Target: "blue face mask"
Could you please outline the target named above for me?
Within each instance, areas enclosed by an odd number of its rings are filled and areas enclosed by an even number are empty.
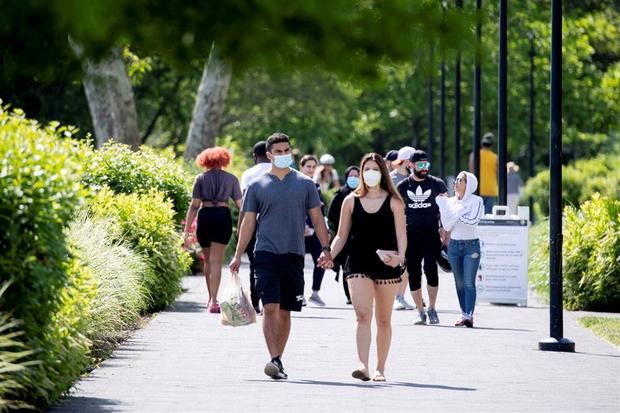
[[[349,176],[346,181],[348,186],[352,189],[356,189],[359,185],[360,181],[360,178],[356,176]]]
[[[292,160],[292,154],[288,153],[290,154],[281,155],[277,155],[273,157],[273,164],[278,168],[284,169],[285,168],[289,167],[290,164],[291,166]]]

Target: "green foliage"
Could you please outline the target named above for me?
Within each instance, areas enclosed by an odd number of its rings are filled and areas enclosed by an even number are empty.
[[[120,238],[127,241],[133,249],[145,257],[148,264],[148,270],[143,273],[141,282],[147,294],[149,311],[158,310],[172,303],[181,290],[181,278],[189,273],[190,257],[182,248],[182,241],[175,229],[174,214],[172,203],[163,193],[153,190],[144,194],[120,194],[116,195],[107,189],[103,189],[95,197],[89,208],[96,218],[108,218],[114,220],[120,228]]]
[[[18,330],[20,323],[12,318],[6,313],[0,313],[0,411],[32,408],[32,406],[19,399],[19,392],[24,386],[23,380],[29,367],[37,363],[33,361],[28,362],[24,360],[31,356],[33,352],[28,350],[23,343],[23,332]],[[6,282],[0,289],[0,300],[8,285]]]
[[[543,300],[548,301],[549,295],[549,223],[547,219],[542,219],[529,229],[529,242],[528,249],[529,253],[528,262],[528,282],[530,286],[534,288]]]
[[[72,223],[68,231],[68,238],[76,250],[82,264],[92,273],[96,288],[96,293],[91,303],[86,335],[94,343],[90,354],[99,359],[110,351],[127,330],[133,327],[146,307],[146,296],[141,282],[143,274],[148,273],[149,269],[145,258],[134,252],[122,238],[116,222],[109,218],[94,219],[81,212]]]
[[[155,189],[160,191],[171,200],[174,208],[174,218],[177,223],[184,218],[191,199],[188,188],[192,178],[179,164],[175,162],[173,154],[169,151],[158,152],[145,146],[138,152],[132,151],[128,146],[109,142],[102,149],[92,152],[82,181],[88,186],[94,189],[98,189],[104,186],[119,194],[145,194]]]
[[[572,309],[603,311],[620,311],[620,200],[601,197],[597,194],[590,200],[582,204],[580,210],[569,206],[565,211],[566,217],[564,249],[563,253],[564,259],[565,301],[567,308]]]
[[[577,320],[585,327],[589,328],[596,334],[602,337],[614,345],[620,347],[620,318],[602,317],[582,317]]]
[[[577,206],[591,198],[594,193],[599,193],[604,196],[614,199],[620,199],[620,155],[601,155],[591,159],[579,160],[573,164],[562,168],[562,199],[565,204]],[[545,170],[528,180],[523,190],[523,198],[533,197],[536,216],[549,216],[549,171]]]

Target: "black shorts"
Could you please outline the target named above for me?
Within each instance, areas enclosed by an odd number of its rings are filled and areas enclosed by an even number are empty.
[[[304,257],[296,254],[278,254],[262,251],[256,251],[254,261],[256,277],[256,289],[263,305],[270,304],[279,303],[281,309],[289,311],[301,311],[304,291]]]
[[[228,207],[202,207],[199,211],[198,215],[196,233],[197,238],[202,248],[209,248],[212,242],[227,245],[232,235],[232,219],[230,211]]]

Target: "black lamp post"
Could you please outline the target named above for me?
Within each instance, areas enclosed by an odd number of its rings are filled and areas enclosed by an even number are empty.
[[[473,131],[473,155],[474,173],[480,180],[480,150],[481,128],[481,60],[481,0],[476,0],[476,45],[475,56],[474,79],[474,108]],[[479,194],[479,187],[475,192]]]
[[[460,140],[461,108],[461,54],[458,50],[455,65],[455,95],[454,99],[455,103],[454,112],[454,176],[456,177],[460,171],[461,144]],[[456,6],[462,10],[463,5],[462,0],[456,0]]]
[[[428,82],[428,137],[427,154],[432,163],[433,156],[434,144],[434,121],[433,98],[433,75],[432,71],[429,71]],[[429,67],[433,68],[432,67],[433,60],[433,50],[431,45],[430,55],[430,59],[431,63]]]
[[[535,109],[534,68],[535,70],[534,60],[535,55],[534,42],[534,32],[530,31],[528,34],[529,44],[530,71],[529,74],[529,132],[528,155],[528,174],[531,179],[535,175],[534,164],[534,144],[535,138],[534,131]],[[529,200],[530,218],[533,223],[534,221],[533,206],[533,199],[530,195]]]
[[[507,205],[507,172],[506,168],[507,158],[507,0],[500,0],[499,15],[499,54],[498,77],[498,147],[499,169],[498,174],[499,182],[499,205]]]
[[[545,351],[554,351],[575,352],[575,342],[563,337],[563,311],[562,292],[563,288],[562,267],[562,246],[563,242],[562,233],[562,141],[562,41],[562,0],[552,0],[551,29],[551,77],[550,100],[550,136],[549,140],[550,182],[550,213],[549,217],[550,227],[550,337],[539,341],[539,349]]]

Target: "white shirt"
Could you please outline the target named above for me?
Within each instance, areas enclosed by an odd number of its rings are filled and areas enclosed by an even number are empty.
[[[478,239],[477,226],[484,213],[484,208],[482,198],[473,194],[477,187],[478,182],[473,174],[467,173],[467,183],[464,198],[460,200],[455,196],[449,198],[444,196],[436,196],[436,202],[440,210],[441,221],[444,228],[450,232],[450,238],[456,240],[469,240]]]
[[[264,163],[259,163],[248,169],[243,172],[242,174],[240,183],[241,191],[244,192],[250,183],[255,179],[265,173],[270,169],[272,164],[269,162],[262,162]]]

